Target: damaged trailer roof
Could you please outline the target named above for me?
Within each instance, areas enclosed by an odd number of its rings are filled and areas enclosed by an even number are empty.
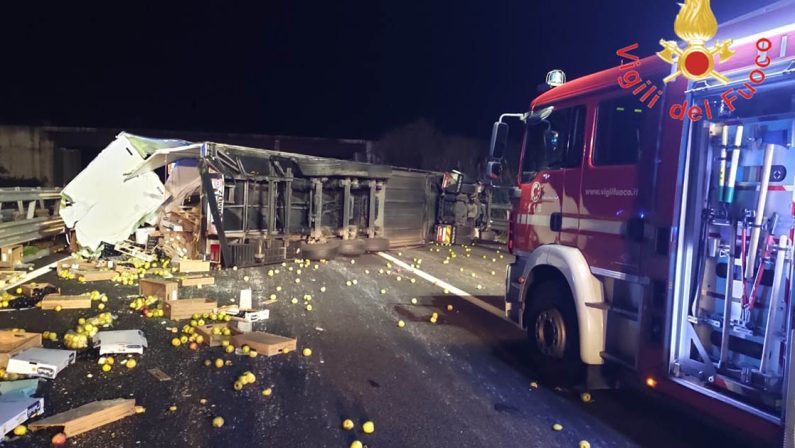
[[[324,158],[271,150],[254,148],[211,142],[203,142],[161,149],[153,153],[136,168],[128,172],[127,179],[149,172],[181,159],[207,159],[218,171],[231,175],[235,174],[240,175],[255,174],[246,165],[247,160],[253,162],[258,159],[282,159],[295,163],[299,169],[301,175],[308,177],[356,177],[376,179],[385,179],[390,177],[392,173],[392,168],[388,166],[352,161]]]

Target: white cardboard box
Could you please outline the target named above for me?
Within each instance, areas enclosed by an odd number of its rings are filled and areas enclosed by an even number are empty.
[[[25,422],[35,416],[43,413],[44,409],[44,398],[8,398],[6,399],[0,399],[0,437],[3,437],[10,432],[17,426]]]
[[[55,349],[35,348],[30,348],[10,358],[8,362],[7,372],[14,373],[39,376],[45,378],[54,379],[62,369],[75,362],[76,351]]]
[[[141,330],[118,330],[116,331],[100,331],[94,337],[94,345],[100,349],[100,355],[111,353],[116,353],[120,354],[131,353],[143,354],[143,349],[149,347],[146,338]]]

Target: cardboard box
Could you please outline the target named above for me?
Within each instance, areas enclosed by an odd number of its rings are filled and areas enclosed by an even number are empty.
[[[256,350],[259,355],[271,356],[289,351],[295,351],[297,346],[297,340],[295,339],[263,332],[253,332],[249,333],[242,333],[232,337],[231,342],[235,347],[241,347],[247,344],[251,349]]]
[[[6,368],[10,357],[27,349],[42,346],[42,335],[39,333],[13,332],[9,331],[0,331],[0,368]]]
[[[164,304],[164,308],[165,316],[172,320],[179,320],[191,318],[195,314],[213,313],[217,307],[217,301],[212,299],[200,298],[196,298],[194,299],[182,299],[166,301]]]
[[[39,348],[30,348],[22,352],[12,356],[8,361],[7,372],[29,375],[39,376],[45,378],[52,379],[56,378],[58,373],[66,367],[75,362],[76,351]]]
[[[51,310],[56,309],[56,307],[60,305],[62,309],[82,309],[91,308],[91,299],[89,295],[61,295],[57,293],[49,294],[44,297],[41,302],[41,310]]]
[[[242,334],[239,330],[224,323],[219,323],[217,324],[211,324],[195,327],[196,333],[202,335],[204,339],[204,343],[211,347],[220,346],[224,340],[230,341],[235,335]],[[229,336],[219,335],[214,335],[212,331],[213,327],[224,328],[229,328],[231,333]]]
[[[247,322],[251,322],[251,323],[260,321],[265,320],[269,318],[269,312],[268,308],[263,310],[240,310],[236,313],[230,314],[232,320]]]
[[[205,272],[210,272],[210,262],[201,260],[182,259],[174,264],[178,267],[178,271],[182,273]]]
[[[102,355],[110,353],[118,353],[122,354],[131,353],[143,354],[144,348],[148,348],[148,344],[143,332],[140,330],[117,330],[115,331],[100,331],[94,337],[94,346],[99,348],[99,354]]]
[[[18,264],[22,263],[23,253],[23,249],[21,245],[16,245],[12,246],[8,246],[0,248],[0,268],[12,268]]]
[[[172,280],[148,279],[139,279],[139,293],[143,296],[154,296],[164,300],[178,300],[178,290],[179,286],[177,282]]]
[[[16,397],[0,400],[0,437],[3,437],[13,430],[16,426],[20,425],[32,418],[43,413],[44,409],[44,398],[38,398]]]
[[[193,276],[191,277],[184,277],[179,279],[180,285],[181,287],[192,286],[200,286],[215,285],[215,278],[211,276]]]

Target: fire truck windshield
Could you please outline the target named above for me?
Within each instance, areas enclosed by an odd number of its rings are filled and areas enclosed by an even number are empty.
[[[549,116],[539,122],[529,121],[525,131],[523,151],[521,182],[526,183],[531,181],[539,171],[543,170],[577,166],[580,162],[580,151],[573,149],[582,147],[583,127],[585,112],[584,106],[554,110]]]

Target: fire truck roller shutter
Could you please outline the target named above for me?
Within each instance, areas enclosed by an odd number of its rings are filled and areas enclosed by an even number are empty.
[[[527,292],[537,280],[542,282],[545,278],[534,278],[530,275],[536,268],[547,266],[556,269],[569,285],[576,310],[579,329],[580,351],[581,359],[585,364],[600,365],[604,363],[601,353],[605,346],[605,315],[603,310],[592,305],[604,303],[603,287],[600,281],[592,275],[590,268],[581,252],[576,248],[555,244],[550,244],[539,247],[530,253],[524,267],[524,277],[530,280],[524,291],[524,300],[528,299]]]

